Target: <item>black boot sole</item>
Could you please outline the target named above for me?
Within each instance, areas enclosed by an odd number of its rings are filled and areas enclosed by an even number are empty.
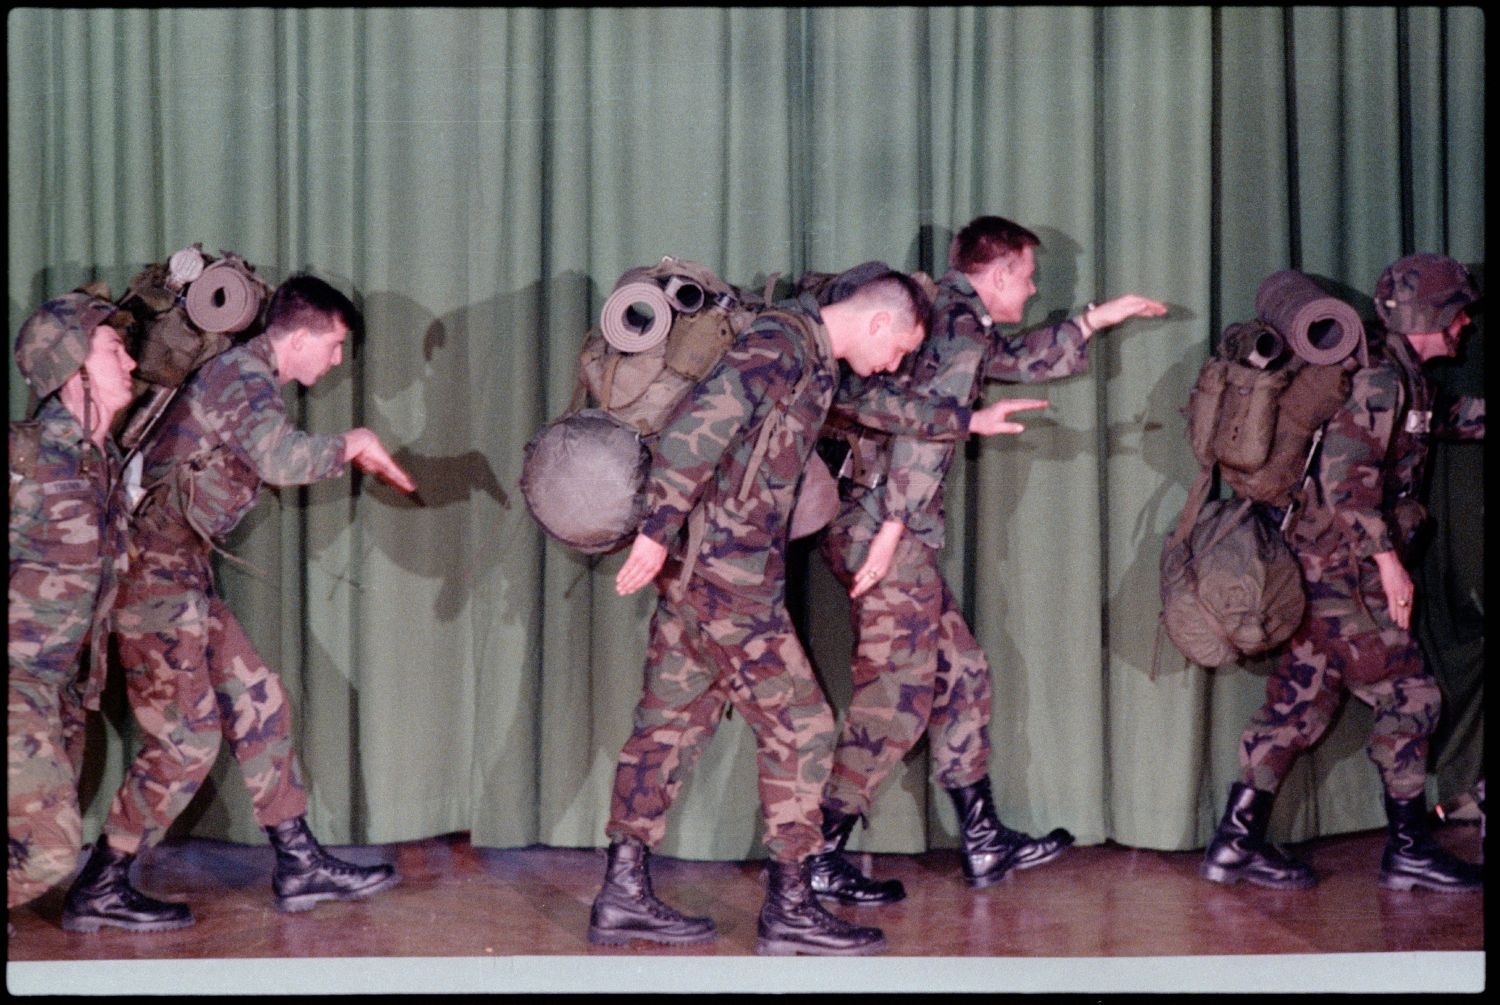
[[[368,887],[353,891],[326,891],[295,895],[288,897],[276,897],[275,904],[277,910],[283,913],[300,913],[310,910],[320,902],[333,900],[342,901],[359,900],[391,888],[399,884],[401,880],[400,873],[392,875]]]
[[[889,946],[883,937],[877,941],[846,947],[834,947],[818,946],[791,939],[772,939],[758,938],[754,950],[756,955],[771,956],[788,956],[805,955],[828,956],[860,956],[875,955],[887,951]]]
[[[1386,889],[1401,891],[1408,891],[1418,888],[1426,889],[1442,893],[1477,893],[1483,891],[1483,884],[1469,885],[1456,885],[1439,883],[1423,878],[1395,873],[1381,873],[1379,880],[1380,886]]]
[[[1233,885],[1242,882],[1269,889],[1286,890],[1294,890],[1309,889],[1317,885],[1317,880],[1313,878],[1283,881],[1275,881],[1240,872],[1227,867],[1203,863],[1200,867],[1199,873],[1201,878],[1224,885]]]
[[[862,907],[877,907],[897,903],[905,899],[904,893],[900,896],[877,899],[858,899],[846,896],[833,892],[822,892],[814,891],[815,895],[821,900],[831,900],[845,906]]]
[[[1002,883],[1011,874],[1009,869],[1002,873],[988,876],[972,877],[965,877],[964,882],[970,889],[977,890],[985,889]]]
[[[192,926],[196,919],[190,916],[184,919],[180,919],[146,922],[132,922],[123,920],[89,916],[78,917],[65,915],[61,921],[61,927],[67,932],[87,934],[96,933],[106,927],[119,928],[126,931],[147,933],[178,930]]]
[[[1042,857],[1030,860],[1014,860],[1010,868],[1011,871],[1021,871],[1033,868],[1053,862],[1066,851],[1069,845],[1063,845],[1052,852]]]
[[[636,931],[618,931],[602,930],[590,927],[587,935],[588,943],[596,945],[625,945],[633,941],[646,941],[671,945],[684,945],[705,943],[713,941],[718,937],[717,930],[712,930],[698,935],[675,936]]]

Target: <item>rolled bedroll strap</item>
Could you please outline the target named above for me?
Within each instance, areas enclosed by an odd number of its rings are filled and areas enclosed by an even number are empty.
[[[1257,315],[1284,337],[1294,353],[1308,363],[1323,365],[1341,362],[1363,343],[1363,324],[1356,310],[1346,302],[1327,293],[1308,276],[1295,270],[1282,270],[1269,275],[1259,287],[1256,298]]]
[[[185,298],[185,307],[192,322],[203,331],[233,333],[245,330],[256,320],[261,304],[261,287],[238,266],[230,262],[221,261],[203,270],[200,276],[189,285]]]

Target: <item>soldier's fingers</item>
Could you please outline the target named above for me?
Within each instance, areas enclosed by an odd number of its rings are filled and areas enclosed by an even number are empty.
[[[623,567],[617,575],[616,584],[617,594],[623,596],[631,594],[640,588],[644,584],[638,581],[639,577],[628,567]]]
[[[362,454],[356,460],[359,467],[407,494],[414,491],[416,486],[414,480],[393,461],[388,458],[369,454]]]
[[[415,481],[405,470],[390,457],[387,455],[381,458],[381,466],[387,480],[397,487],[409,492],[415,489]]]
[[[880,582],[886,571],[875,567],[865,566],[856,575],[853,586],[850,591],[849,596],[854,599],[863,595]]]
[[[400,467],[392,462],[385,474],[386,478],[393,486],[407,493],[414,492],[416,485],[414,479]]]

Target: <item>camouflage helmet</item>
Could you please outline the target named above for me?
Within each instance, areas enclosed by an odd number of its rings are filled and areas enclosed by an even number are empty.
[[[16,344],[15,356],[19,370],[38,398],[45,398],[57,390],[82,367],[89,351],[92,334],[97,327],[111,320],[120,309],[107,299],[88,292],[76,291],[48,300],[22,324]]]
[[[1377,282],[1374,293],[1375,309],[1388,330],[1406,334],[1441,331],[1447,328],[1462,310],[1480,297],[1467,269],[1453,258],[1433,253],[1419,253],[1401,258],[1386,268]]]

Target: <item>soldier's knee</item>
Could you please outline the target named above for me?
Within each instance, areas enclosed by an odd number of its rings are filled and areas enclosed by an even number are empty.
[[[154,737],[156,756],[151,760],[168,762],[182,775],[200,780],[208,774],[217,758],[222,739],[218,716],[212,716],[206,721],[199,721],[192,724],[178,723]]]

